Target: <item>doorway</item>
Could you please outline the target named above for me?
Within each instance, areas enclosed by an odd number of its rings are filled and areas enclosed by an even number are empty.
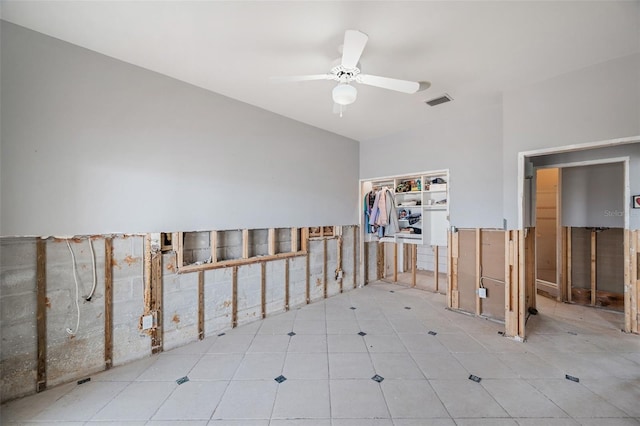
[[[558,262],[559,253],[558,240],[560,224],[559,217],[560,195],[560,168],[540,169],[536,170],[535,221],[536,249],[536,278],[537,294],[557,300],[560,294],[558,290],[560,281]]]

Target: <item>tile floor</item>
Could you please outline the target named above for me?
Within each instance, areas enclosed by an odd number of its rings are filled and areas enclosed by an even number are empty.
[[[229,331],[225,335],[201,341],[92,376],[90,383],[65,385],[0,406],[2,425],[29,424],[76,425],[351,426],[484,425],[640,425],[640,337],[619,332],[622,314],[558,303],[539,298],[539,315],[528,318],[529,341],[521,344],[498,335],[503,325],[445,310],[445,296],[391,284],[378,283]],[[175,380],[188,375],[189,381],[179,386]],[[579,382],[566,380],[565,373],[579,378]],[[469,380],[470,373],[481,378],[479,383]],[[384,378],[381,384],[371,379],[376,374]],[[273,379],[281,375],[287,380],[279,384]]]

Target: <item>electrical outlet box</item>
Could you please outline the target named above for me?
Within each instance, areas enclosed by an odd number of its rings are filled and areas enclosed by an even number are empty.
[[[487,289],[485,288],[480,288],[477,290],[479,298],[486,298],[487,296]]]
[[[343,271],[341,270],[336,273],[336,279],[342,279],[343,277]]]
[[[153,315],[147,315],[142,317],[142,328],[143,330],[147,330],[153,328]]]

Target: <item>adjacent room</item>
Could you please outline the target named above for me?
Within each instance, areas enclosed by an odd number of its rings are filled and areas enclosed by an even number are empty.
[[[0,419],[2,425],[380,426],[443,425],[640,425],[640,1],[117,1],[8,1],[0,3]]]

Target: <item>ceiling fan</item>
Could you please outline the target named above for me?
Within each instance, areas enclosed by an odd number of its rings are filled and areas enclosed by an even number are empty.
[[[366,74],[362,74],[359,61],[368,39],[366,34],[357,30],[346,30],[342,53],[342,58],[337,60],[337,64],[326,74],[304,75],[273,78],[274,81],[291,82],[322,80],[333,80],[339,83],[332,89],[332,96],[334,103],[334,112],[339,113],[341,118],[346,106],[355,102],[357,95],[357,89],[351,83],[358,83],[409,94],[428,89],[432,84],[428,82],[417,82],[397,79]]]

